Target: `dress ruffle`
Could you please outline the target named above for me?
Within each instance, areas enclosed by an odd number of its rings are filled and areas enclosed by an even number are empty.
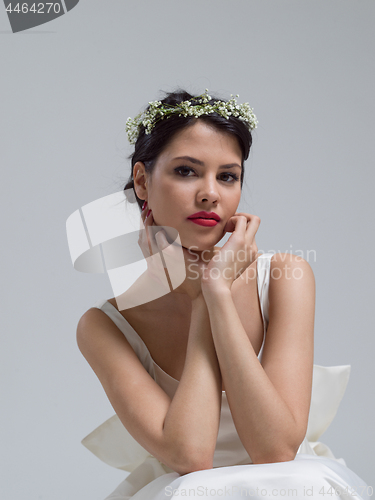
[[[123,488],[129,488],[127,495],[133,495],[147,484],[164,474],[175,472],[155,458],[132,437],[115,414],[98,427],[82,440],[82,444],[102,461],[113,467],[130,472],[123,484]],[[327,429],[333,420],[346,389],[350,374],[351,365],[325,367],[318,365],[314,365],[313,372],[313,380],[311,401],[307,432],[304,440],[301,444],[297,454],[325,457],[345,465],[345,461],[341,458],[336,458],[328,446],[318,440]],[[215,467],[224,467],[229,464],[224,463],[224,456],[222,462]]]

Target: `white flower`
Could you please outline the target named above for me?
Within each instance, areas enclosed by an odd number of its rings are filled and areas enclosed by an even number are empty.
[[[195,102],[188,101],[184,101],[175,106],[164,104],[160,101],[155,101],[149,102],[149,107],[145,112],[138,114],[133,120],[129,117],[126,121],[125,129],[127,133],[129,142],[135,144],[142,125],[145,129],[145,134],[150,134],[157,121],[167,118],[174,114],[185,117],[192,116],[197,118],[205,114],[210,114],[215,112],[227,119],[231,116],[237,117],[246,124],[251,130],[257,127],[258,121],[248,103],[238,105],[235,97],[239,97],[238,93],[234,98],[231,93],[231,98],[227,102],[221,101],[215,101],[212,105],[208,103],[212,98],[208,93],[208,89],[205,89],[205,93],[191,100]]]

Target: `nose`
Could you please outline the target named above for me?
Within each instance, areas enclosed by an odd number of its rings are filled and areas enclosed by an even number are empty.
[[[219,201],[220,197],[216,176],[213,177],[206,174],[205,178],[202,178],[199,188],[198,195],[198,201],[201,202],[207,201],[211,203],[216,203]]]

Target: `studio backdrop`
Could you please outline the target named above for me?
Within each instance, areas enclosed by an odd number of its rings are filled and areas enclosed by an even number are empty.
[[[79,351],[75,339],[78,320],[95,302],[115,295],[107,272],[83,272],[73,267],[66,231],[67,219],[84,206],[123,190],[129,176],[131,147],[127,141],[124,123],[165,92],[181,87],[192,93],[210,92],[227,100],[233,93],[252,105],[259,121],[246,167],[240,210],[262,218],[256,239],[260,252],[290,252],[308,259],[316,278],[315,363],[323,366],[352,365],[349,382],[336,416],[321,439],[369,485],[374,485],[374,346],[374,171],[375,5],[373,1],[327,0],[143,0],[84,0],[72,2],[64,1],[46,5],[39,15],[33,2],[5,2],[0,6],[1,100],[0,129],[2,180],[1,215],[3,262],[1,296],[2,347],[1,352],[2,391],[1,434],[2,478],[0,497],[14,500],[65,499],[102,500],[125,477],[123,472],[100,462],[80,441],[114,412],[97,378]]]

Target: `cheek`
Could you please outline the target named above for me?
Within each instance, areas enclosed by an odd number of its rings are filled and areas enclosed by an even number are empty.
[[[170,185],[166,184],[163,189],[159,191],[158,196],[158,203],[164,212],[166,211],[170,212],[170,215],[177,214],[181,211],[183,212],[187,204],[187,199],[188,201],[191,197],[188,189],[184,189],[183,186]]]
[[[228,204],[233,212],[236,212],[241,198],[241,191],[238,191],[232,196]]]
[[[169,192],[165,192],[161,189],[152,199],[152,207],[154,215],[155,220],[161,225],[167,225],[174,226],[182,210],[181,205],[181,201]]]

